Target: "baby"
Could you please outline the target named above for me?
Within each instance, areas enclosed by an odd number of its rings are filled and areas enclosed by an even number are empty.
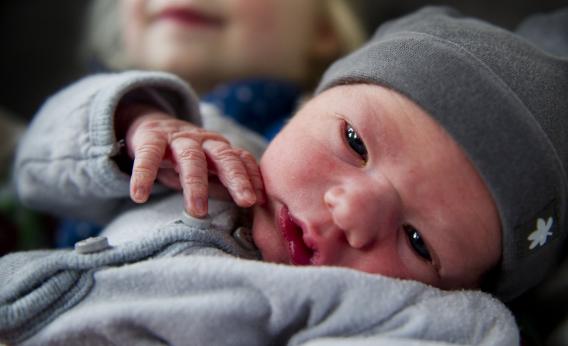
[[[81,304],[58,317],[63,308],[46,306],[44,323],[23,313],[11,331],[24,340],[54,319],[33,341],[62,338],[61,327],[79,335],[110,316],[119,323],[125,315],[99,300],[108,295],[115,301],[163,297],[164,291],[181,293],[168,273],[186,273],[200,293],[239,281],[238,287],[253,285],[264,299],[246,299],[244,292],[229,299],[246,302],[236,307],[240,317],[222,326],[240,325],[239,336],[249,336],[246,321],[259,328],[258,335],[277,335],[269,343],[348,335],[387,341],[393,338],[461,343],[518,344],[511,317],[488,295],[457,290],[483,288],[504,300],[512,299],[539,282],[559,258],[566,238],[565,225],[566,193],[564,145],[568,62],[543,52],[513,34],[474,19],[462,18],[450,9],[429,8],[381,27],[366,46],[334,64],[325,74],[314,98],[305,104],[265,150],[258,166],[253,157],[260,149],[252,145],[246,150],[231,146],[231,137],[244,134],[240,128],[202,129],[195,95],[181,80],[166,74],[136,72],[90,77],[55,96],[42,108],[19,152],[17,170],[19,193],[30,205],[56,212],[68,212],[106,221],[121,213],[104,231],[105,236],[77,244],[75,253],[37,254],[24,271],[33,274],[6,287],[4,297],[22,296],[56,269],[81,273],[80,279],[97,285],[80,284],[81,293],[93,288]],[[304,269],[250,261],[220,263],[197,256],[192,259],[208,268],[207,273],[180,254],[212,254],[212,250],[253,259],[257,248],[263,261],[308,266]],[[164,309],[151,309],[147,322],[136,306],[131,318],[160,335],[167,326],[154,327]],[[171,332],[183,334],[212,318],[197,318],[203,309],[189,310],[192,322]],[[211,299],[213,317],[221,318],[235,309],[217,309],[221,295]],[[217,201],[225,195],[242,208],[254,207],[250,213]],[[3,267],[12,268],[24,258],[14,255],[5,257]],[[258,316],[266,316],[263,303],[273,307],[266,330]],[[58,280],[52,289],[62,295],[71,292]],[[183,190],[183,196],[164,194],[164,187]],[[351,322],[330,318],[347,311]],[[134,207],[122,198],[128,196],[145,206]],[[80,312],[94,303],[98,308]],[[216,115],[203,112],[203,120]]]
[[[124,136],[134,162],[130,194],[135,202],[145,202],[156,176],[166,186],[183,188],[187,212],[200,218],[206,215],[208,171],[216,174],[238,205],[245,208],[257,203],[253,215],[253,236],[264,260],[281,263],[344,266],[368,272],[420,281],[446,289],[480,287],[492,269],[497,268],[494,292],[509,300],[542,279],[547,267],[554,263],[565,237],[561,220],[563,200],[562,158],[543,153],[560,151],[564,129],[551,122],[563,123],[565,78],[554,77],[567,71],[563,60],[553,59],[503,31],[485,33],[476,22],[446,20],[439,24],[415,22],[412,17],[382,28],[365,48],[337,63],[326,73],[318,89],[319,95],[305,105],[268,146],[257,169],[251,156],[231,147],[223,139],[148,108],[125,112],[137,115]],[[175,162],[175,170],[158,170],[164,159]],[[488,40],[503,42],[485,53]],[[470,31],[451,32],[450,27],[459,24]],[[404,51],[411,42],[419,56]],[[530,58],[535,70],[526,70],[525,60]],[[416,29],[420,34],[408,34],[409,29]],[[547,184],[536,178],[545,176]],[[532,81],[532,73],[541,77]],[[543,97],[533,97],[538,90]],[[542,90],[559,90],[548,94]]]

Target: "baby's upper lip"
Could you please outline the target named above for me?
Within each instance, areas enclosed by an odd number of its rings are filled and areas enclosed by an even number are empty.
[[[305,246],[310,249],[311,253],[310,264],[318,266],[329,264],[332,259],[329,252],[333,247],[333,241],[326,237],[322,236],[322,229],[324,226],[323,222],[320,226],[316,226],[317,223],[295,217],[294,214],[290,213],[291,220],[302,230],[302,240]],[[330,227],[329,230],[326,226],[326,231],[323,233],[336,234],[336,228]]]
[[[172,7],[167,7],[157,13],[157,19],[172,19],[188,25],[217,26],[221,26],[224,22],[222,17],[193,7],[171,6]]]

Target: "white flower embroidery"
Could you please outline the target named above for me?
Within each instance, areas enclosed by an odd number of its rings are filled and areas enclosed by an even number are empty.
[[[537,229],[528,236],[528,240],[531,241],[529,248],[530,250],[534,249],[537,245],[542,246],[546,243],[548,236],[552,236],[552,232],[550,232],[551,226],[552,228],[553,221],[552,217],[549,217],[546,222],[541,218],[537,219]]]

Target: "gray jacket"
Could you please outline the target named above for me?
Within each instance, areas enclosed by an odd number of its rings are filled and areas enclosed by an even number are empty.
[[[213,109],[204,109],[200,120],[195,95],[181,80],[167,74],[146,72],[130,72],[119,74],[94,76],[79,82],[50,99],[37,116],[22,143],[17,159],[16,174],[19,194],[33,207],[61,214],[69,214],[108,223],[101,237],[77,244],[75,250],[39,251],[10,254],[0,259],[0,341],[29,345],[72,344],[277,345],[438,345],[461,344],[518,345],[518,333],[513,317],[499,301],[484,293],[473,291],[444,291],[416,282],[393,279],[343,268],[286,266],[257,261],[257,252],[248,240],[246,214],[230,203],[210,200],[210,218],[195,221],[183,214],[181,194],[157,191],[146,205],[134,206],[128,199],[128,176],[120,171],[112,159],[119,147],[113,129],[113,115],[117,102],[127,97],[142,98],[166,108],[172,114],[223,132],[238,141],[243,130],[219,120]],[[264,143],[247,135],[241,144],[259,155]]]

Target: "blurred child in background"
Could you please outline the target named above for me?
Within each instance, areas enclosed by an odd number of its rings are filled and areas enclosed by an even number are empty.
[[[359,46],[364,40],[364,32],[351,7],[343,0],[320,0],[314,1],[292,0],[249,0],[197,1],[125,0],[121,1],[97,0],[93,4],[87,49],[92,57],[94,63],[107,70],[143,69],[171,72],[186,80],[205,100],[218,105],[223,113],[262,134],[271,137],[294,108],[300,95],[313,88],[323,69],[332,61]]]

